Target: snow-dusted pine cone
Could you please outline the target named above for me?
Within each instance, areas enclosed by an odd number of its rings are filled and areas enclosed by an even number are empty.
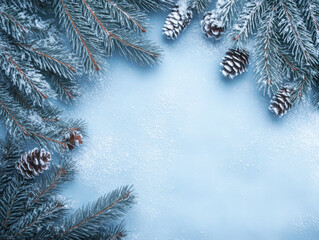
[[[82,136],[82,135],[75,131],[67,133],[65,137],[66,141],[66,145],[69,150],[73,150],[76,146],[78,146],[83,143]]]
[[[226,52],[226,56],[224,57],[222,63],[220,64],[224,67],[223,68],[222,72],[224,76],[232,78],[246,71],[246,65],[249,64],[249,54],[246,50],[240,49],[236,48],[238,49],[230,49]]]
[[[291,97],[293,90],[292,88],[288,87],[284,87],[280,89],[279,89],[270,102],[269,110],[276,114],[279,117],[281,117],[287,113],[287,111],[289,111],[292,106],[292,101]]]
[[[221,35],[225,30],[225,26],[223,22],[224,21],[220,21],[218,15],[217,15],[215,10],[212,11],[208,12],[205,13],[205,14],[202,21],[201,20],[202,29],[205,34],[206,37],[210,38],[215,37],[213,38],[219,39]]]
[[[38,150],[38,148],[34,148],[33,150],[28,152],[21,156],[17,163],[16,162],[16,167],[19,171],[22,176],[27,179],[31,179],[37,176],[45,170],[47,170],[49,166],[51,159],[51,155],[50,153],[45,151],[44,149]]]
[[[177,6],[174,6],[169,14],[166,19],[163,28],[163,34],[167,36],[166,37],[170,39],[174,39],[178,37],[178,36],[189,24],[193,16],[192,10],[188,8],[184,8],[184,6],[179,5],[175,5]]]

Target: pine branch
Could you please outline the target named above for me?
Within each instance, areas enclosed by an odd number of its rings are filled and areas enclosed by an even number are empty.
[[[6,118],[6,124],[8,128],[10,135],[15,135],[19,130],[25,135],[30,135],[28,131],[27,132],[26,127],[22,126],[22,123],[20,123],[19,118],[22,118],[17,114],[13,113],[13,109],[19,109],[19,105],[13,103],[15,102],[10,98],[6,92],[0,89],[0,105],[1,107],[0,114],[5,120]],[[17,115],[17,117],[15,116],[13,115]]]
[[[83,130],[84,124],[80,121],[76,120],[66,121],[61,120],[57,121],[43,121],[39,115],[33,115],[39,119],[37,121],[27,122],[25,118],[32,113],[31,112],[27,112],[23,109],[6,93],[5,89],[0,89],[0,116],[4,119],[6,119],[5,123],[8,128],[8,133],[12,136],[26,140],[31,138],[41,146],[49,149],[53,149],[57,151],[60,151],[66,148],[66,144],[61,134],[65,132],[65,129],[78,128],[80,131]],[[51,113],[55,114],[56,112]]]
[[[145,14],[140,11],[136,11],[138,10],[135,6],[124,1],[105,0],[101,2],[104,6],[104,8],[108,10],[108,14],[123,27],[127,28],[127,29],[139,31],[146,32],[145,27],[145,22],[147,18]]]
[[[234,41],[239,43],[247,41],[248,37],[251,35],[258,25],[262,17],[262,15],[266,10],[268,6],[269,8],[269,1],[264,0],[260,1],[252,1],[250,0],[245,4],[244,9],[238,18],[237,24],[234,25],[232,33],[233,39]]]
[[[37,66],[44,70],[48,71],[52,71],[53,73],[57,74],[62,77],[66,78],[70,78],[72,79],[74,78],[74,74],[77,70],[73,67],[64,62],[59,60],[55,57],[53,57],[39,50],[25,44],[19,43],[18,44],[21,48],[27,52]],[[54,54],[60,56],[64,54],[60,53],[62,52],[55,49],[52,50],[52,46],[50,50],[55,52]]]
[[[76,24],[74,17],[74,15],[78,15],[77,18],[80,18],[82,12],[76,12],[76,6],[74,6],[72,2],[64,2],[64,0],[58,0],[56,6],[55,11],[57,16],[59,19],[60,23],[64,24],[66,31],[69,36],[69,39],[73,39],[72,43],[75,50],[78,54],[84,63],[85,68],[90,71],[94,70],[99,72],[100,68],[98,64],[94,52],[93,54],[94,48],[89,43],[92,36],[89,34],[90,30],[89,31],[90,27],[85,24],[86,20],[81,21],[81,27],[89,30],[85,35],[80,32],[79,28]],[[93,40],[90,41],[94,42]]]
[[[150,43],[141,39],[143,38],[136,38],[127,39],[123,36],[128,34],[123,32],[125,31],[118,30],[117,33],[114,33],[115,29],[111,31],[106,26],[110,25],[113,21],[103,14],[104,10],[103,6],[96,4],[91,3],[91,7],[85,0],[81,0],[82,5],[82,9],[86,17],[91,20],[90,22],[93,27],[99,31],[99,35],[103,36],[103,40],[104,47],[110,55],[113,46],[117,46],[117,47],[125,57],[129,58],[138,62],[143,65],[145,64],[147,65],[155,63],[158,57],[158,53],[154,53],[155,47]],[[143,44],[146,48],[142,47]]]
[[[50,173],[43,176],[43,177],[38,184],[36,184],[33,197],[31,199],[29,205],[33,205],[38,203],[47,202],[54,192],[56,193],[57,192],[61,189],[61,185],[67,182],[73,181],[75,172],[75,162],[68,158],[67,158],[59,165],[53,165],[52,164]]]
[[[278,37],[276,30],[277,21],[275,20],[276,14],[275,3],[270,4],[266,4],[264,7],[269,10],[263,15],[265,16],[261,21],[261,26],[259,27],[256,39],[256,46],[255,61],[258,83],[260,88],[264,88],[264,93],[267,92],[268,96],[277,91],[281,84],[283,80],[280,67],[281,63],[279,54],[276,46],[280,45],[279,44]]]
[[[122,216],[131,206],[134,202],[135,197],[130,187],[123,187],[111,192],[107,195],[98,199],[96,203],[90,205],[77,211],[69,218],[67,218],[63,225],[65,228],[62,233],[60,237],[64,239],[84,238],[88,238],[97,234],[98,233],[97,228],[99,226],[103,226],[103,222],[111,220],[115,220]]]
[[[71,102],[75,99],[80,95],[80,87],[71,79],[66,78],[55,75],[49,72],[45,72],[44,74],[49,80],[51,84],[51,86],[56,92],[60,98],[62,100],[66,102]]]
[[[17,159],[21,156],[21,151],[20,146],[14,145],[13,143],[13,139],[9,137],[6,137],[6,140],[2,142],[1,140],[0,145],[0,196],[4,196],[5,189],[6,189],[8,185],[12,180],[12,176],[14,176],[16,172],[15,164]],[[0,207],[0,211],[2,211],[1,209]]]
[[[174,0],[127,0],[125,1],[133,5],[134,5],[140,9],[146,11],[165,11],[171,8],[174,4]]]
[[[108,240],[120,240],[126,237],[127,236],[127,232],[125,229],[124,223],[122,221],[121,223],[111,227],[105,228],[98,233],[97,235],[92,238],[92,240],[103,240],[101,239]]]
[[[295,66],[293,65],[292,61],[288,60],[288,58],[287,54],[283,54],[278,48],[276,48],[276,52],[277,50],[282,59],[290,69],[294,72],[298,71],[299,69]],[[291,71],[287,71],[285,72],[289,72]]]
[[[235,0],[218,0],[216,4],[216,10],[219,16],[220,21],[224,24],[221,24],[226,27],[226,28],[233,23],[233,19],[235,15],[236,16],[238,11],[241,4],[241,1]]]
[[[28,29],[23,26],[19,21],[15,19],[17,17],[16,12],[18,11],[14,7],[4,4],[1,5],[2,11],[0,11],[0,28],[15,39],[20,40],[24,39],[25,35],[28,31]],[[9,16],[11,15],[16,15],[14,16]]]
[[[291,46],[291,50],[294,54],[298,60],[300,62],[304,64],[314,64],[318,61],[315,59],[316,51],[308,31],[307,31],[305,26],[298,12],[298,9],[296,3],[290,0],[285,0],[287,1],[280,0],[281,7],[279,13],[279,17],[288,19],[285,21],[280,21],[280,26],[281,30],[280,30],[283,35],[285,42]]]
[[[7,239],[32,239],[36,240],[49,239],[121,239],[127,234],[122,223],[118,224],[117,222],[135,201],[135,196],[132,192],[131,187],[126,187],[120,188],[100,198],[94,203],[88,205],[78,210],[72,215],[66,216],[67,205],[61,199],[57,194],[62,184],[73,180],[74,174],[74,161],[67,158],[63,160],[61,164],[56,165],[52,162],[48,170],[43,173],[33,180],[25,180],[23,176],[14,167],[21,152],[10,142],[0,144],[0,191],[1,195],[0,202],[0,229],[1,237]]]
[[[188,0],[188,6],[191,6],[189,7],[196,11],[196,13],[203,13],[210,5],[212,1],[213,0]]]
[[[10,182],[6,187],[6,188],[0,200],[0,229],[6,231],[10,229],[11,225],[15,223],[17,218],[21,217],[23,215],[24,209],[24,204],[27,198],[27,196],[23,192],[27,190],[26,186],[23,186],[22,182],[19,181],[15,178],[10,181]]]
[[[19,221],[11,227],[10,231],[9,231],[13,238],[17,239],[23,237],[21,238],[27,239],[37,235],[38,231],[40,231],[48,225],[50,225],[62,217],[65,213],[65,206],[63,202],[57,201],[46,203],[37,208],[32,211],[28,212],[25,216],[21,217]]]
[[[20,90],[25,92],[27,94],[30,88],[31,89],[33,89],[38,96],[41,97],[40,99],[36,99],[39,101],[42,97],[43,98],[45,99],[49,97],[41,91],[35,83],[28,76],[17,62],[13,60],[12,56],[11,56],[4,50],[2,50],[3,55],[2,56],[1,62],[4,64],[2,68],[8,68],[10,69],[5,71],[5,72],[8,77],[12,77],[14,81],[13,82],[18,86]],[[30,87],[29,89],[26,89],[25,90],[24,83],[21,81],[25,81]]]
[[[302,11],[302,15],[307,28],[312,34],[312,41],[316,46],[319,42],[319,25],[318,21],[319,15],[319,8],[318,3],[315,2],[317,1],[309,0],[300,0],[299,3],[298,8]]]

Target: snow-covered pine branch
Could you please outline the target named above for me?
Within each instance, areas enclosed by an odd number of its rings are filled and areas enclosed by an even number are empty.
[[[312,40],[316,47],[319,43],[319,6],[318,1],[314,0],[299,0],[298,4],[298,8],[301,9],[303,18],[307,28],[312,34]]]
[[[145,32],[146,30],[147,25],[146,21],[147,19],[147,15],[143,12],[137,9],[138,7],[134,5],[124,1],[104,0],[106,1],[102,1],[102,4],[104,8],[111,17],[113,19],[117,21],[121,27],[125,28],[129,30],[140,31]]]
[[[103,70],[101,59],[104,56],[111,56],[116,49],[125,57],[142,65],[154,65],[158,60],[160,50],[157,46],[135,31],[138,28],[145,31],[143,26],[146,19],[146,15],[132,5],[126,2],[108,1],[103,2],[97,1],[82,0],[75,2],[68,2],[61,0],[57,2],[56,11],[57,15],[64,24],[69,35],[69,39],[74,39],[74,48],[84,63],[85,68],[88,72]]]
[[[230,36],[231,48],[227,51],[226,56],[223,60],[223,74],[230,77],[238,75],[246,69],[245,48],[249,39],[255,37],[255,47],[254,59],[256,76],[259,87],[270,95],[275,94],[270,109],[277,114],[285,114],[291,107],[290,104],[295,103],[312,90],[313,87],[317,89],[318,81],[318,33],[319,27],[318,20],[319,6],[318,1],[310,0],[249,0],[241,7],[233,8],[239,11],[237,22],[232,25],[232,30]],[[225,31],[226,25],[235,20],[236,14],[229,15],[230,11],[230,6],[236,2],[235,0],[217,1],[217,7],[212,12],[205,15],[202,25],[204,33],[209,37],[219,38],[221,34]],[[276,104],[283,100],[283,94],[285,99],[289,96],[289,104],[284,105]],[[278,109],[278,106],[289,106],[289,108]]]
[[[254,57],[256,76],[259,87],[264,89],[264,93],[266,93],[270,95],[278,90],[282,83],[283,79],[281,65],[281,60],[280,56],[278,52],[278,46],[280,45],[279,38],[277,31],[276,10],[276,4],[273,2],[265,4],[266,9],[262,19],[260,19],[260,24],[256,38],[255,43],[255,48]]]
[[[243,1],[233,0],[218,0],[216,4],[216,11],[219,16],[220,16],[220,20],[222,21],[226,29],[227,27],[227,26],[232,24],[234,22],[234,18],[237,14],[242,3],[241,2]]]
[[[34,170],[34,166],[38,166],[38,163],[51,153],[45,153],[46,155],[32,155],[35,151],[44,153],[43,149],[40,151],[35,150],[27,152],[20,158],[22,152],[20,147],[17,147],[13,142],[9,140],[0,144],[0,192],[1,196],[0,205],[0,229],[1,237],[5,239],[107,239],[110,237],[121,238],[126,235],[124,224],[120,222],[124,215],[132,206],[135,202],[135,194],[131,187],[126,186],[115,190],[101,197],[97,201],[79,209],[73,215],[69,211],[69,207],[64,197],[60,195],[59,191],[62,184],[73,181],[75,172],[75,161],[69,158],[62,160],[56,159],[49,164],[45,172],[40,172],[35,175],[31,174]],[[25,171],[30,171],[32,178],[26,178],[21,169]],[[23,168],[17,169],[18,164],[28,164],[28,169]]]
[[[141,10],[146,11],[164,11],[172,7],[175,1],[173,0],[126,0],[126,2],[131,4],[137,7]]]
[[[298,62],[303,66],[311,64],[317,64],[317,52],[313,42],[311,36],[304,23],[297,5],[295,1],[289,0],[280,0],[279,3],[280,6],[278,11],[279,25],[280,29],[280,33],[285,42],[289,47]]]
[[[193,10],[197,13],[203,13],[210,5],[212,1],[213,0],[188,0],[187,4],[189,8],[191,8]]]
[[[98,53],[103,49],[98,49],[99,45],[95,44],[95,36],[92,31],[88,22],[82,14],[82,9],[78,5],[78,4],[72,1],[57,0],[55,8],[56,17],[59,19],[59,23],[63,25],[69,39],[73,46],[73,48],[80,58],[84,66],[85,70],[89,72],[98,71],[101,69],[101,61]]]
[[[65,219],[60,225],[64,227],[61,230],[60,239],[86,239],[94,236],[98,233],[99,229],[97,227],[99,223],[103,222],[107,222],[111,220],[115,221],[122,217],[124,213],[128,211],[135,202],[135,196],[131,187],[126,186],[115,190],[104,196],[99,198],[94,204],[90,204],[82,208],[77,210],[74,214]]]
[[[258,1],[248,0],[243,7],[243,11],[239,14],[237,22],[233,27],[231,34],[231,36],[233,39],[236,45],[239,44],[245,43],[250,35],[256,30],[256,28],[261,20],[263,15],[268,14],[264,12],[270,9],[273,4],[271,4],[271,1],[263,0]]]

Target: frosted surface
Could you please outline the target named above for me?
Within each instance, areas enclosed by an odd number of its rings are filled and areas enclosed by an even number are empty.
[[[204,38],[199,26],[199,19],[195,19],[178,41],[166,41],[160,34],[165,15],[155,15],[150,19],[154,25],[149,34],[152,39],[163,47],[165,54],[161,66],[154,68],[140,68],[116,56],[110,62],[110,73],[104,80],[88,84],[83,97],[76,105],[66,110],[66,115],[83,118],[88,122],[89,137],[75,154],[80,170],[77,181],[66,189],[65,194],[75,200],[73,204],[78,207],[87,201],[94,200],[100,195],[124,184],[133,184],[138,196],[138,203],[128,216],[127,226],[130,231],[129,239],[139,240],[200,239],[230,240],[269,239],[319,239],[319,112],[309,104],[294,108],[285,118],[278,120],[267,111],[268,101],[256,88],[252,68],[241,77],[230,80],[221,76],[219,63],[226,49],[224,42],[214,43]]]

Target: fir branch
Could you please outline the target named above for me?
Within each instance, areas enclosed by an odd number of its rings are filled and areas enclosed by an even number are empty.
[[[75,15],[75,9],[72,5],[71,6],[72,2],[65,3],[64,0],[58,0],[56,6],[55,11],[61,23],[65,24],[66,31],[70,39],[75,39],[72,41],[74,48],[84,63],[85,68],[89,70],[94,70],[99,71],[101,67],[99,67],[92,51],[93,48],[89,48],[89,41],[85,37],[80,31],[73,18],[70,11],[72,10]],[[81,21],[81,25],[85,25],[85,21]],[[90,28],[86,25],[87,29]],[[89,36],[88,32],[86,36]],[[81,13],[76,13],[79,14]]]
[[[288,57],[283,54],[278,48],[276,48],[276,52],[277,50],[282,59],[290,68],[293,72],[299,71],[298,70],[298,68],[292,65],[294,64],[290,63],[292,62],[287,59]]]
[[[125,226],[123,222],[122,222],[118,224],[117,225],[106,228],[102,228],[104,229],[100,231],[97,235],[92,238],[92,240],[103,240],[101,239],[108,240],[120,240],[126,237],[127,235],[127,231],[125,230]]]
[[[223,24],[222,25],[226,28],[233,23],[233,19],[234,17],[237,13],[241,3],[241,1],[235,0],[231,0],[227,1],[223,0],[218,0],[216,3],[216,10],[217,12],[219,17],[218,17]]]
[[[28,31],[28,29],[23,26],[19,21],[15,19],[15,16],[10,16],[12,13],[12,15],[16,15],[17,9],[11,6],[10,7],[5,4],[1,4],[0,19],[0,29],[17,40],[22,40],[25,36],[25,35]]]
[[[96,203],[87,206],[87,207],[80,209],[76,212],[71,217],[66,219],[66,220],[63,224],[65,227],[60,237],[64,239],[84,238],[88,238],[98,233],[97,228],[98,226],[102,226],[104,221],[111,220],[115,220],[122,216],[131,206],[134,202],[135,197],[133,193],[131,188],[126,186],[127,187],[120,188],[98,199]]]
[[[117,46],[123,55],[142,64],[154,64],[159,54],[152,51],[156,49],[150,43],[146,41],[142,41],[142,38],[131,39],[131,42],[123,37],[125,35],[123,31],[119,30],[118,29],[117,34],[107,28],[107,23],[111,23],[110,20],[102,15],[103,8],[97,4],[91,3],[92,7],[84,0],[81,0],[82,6],[83,11],[94,27],[94,29],[98,29],[100,34],[104,35],[103,42],[105,48],[110,54],[113,45]],[[150,50],[144,48],[140,45],[146,45]]]
[[[24,79],[38,95],[45,99],[49,97],[48,96],[41,92],[38,88],[33,81],[31,81],[27,75],[22,69],[12,58],[4,49],[3,51],[4,55],[5,55],[7,60],[9,64],[6,66],[8,66],[13,70],[11,71],[15,73],[11,73],[9,74],[14,74],[14,78],[16,79],[19,78],[15,76],[20,75],[20,78]],[[20,86],[19,88],[21,89],[22,87]]]
[[[13,111],[10,109],[19,109],[19,107],[15,104],[13,102],[7,94],[6,92],[0,90],[0,104],[2,108],[2,112],[1,110],[0,113],[6,120],[7,118],[6,124],[8,127],[11,134],[11,135],[15,135],[12,133],[15,133],[17,128],[18,129],[22,131],[21,132],[25,135],[30,135],[29,133],[26,129],[14,115]],[[12,123],[15,126],[17,127],[12,127]],[[7,98],[9,101],[10,102],[6,102]]]
[[[10,232],[14,238],[22,238],[26,239],[31,238],[48,225],[49,225],[61,218],[64,214],[66,209],[65,208],[65,204],[59,201],[55,201],[46,203],[35,209],[29,212],[24,216],[15,224],[11,228]]]
[[[299,14],[298,13],[298,9],[296,3],[290,0],[280,0],[281,7],[278,15],[282,18],[286,18],[288,22],[284,21],[280,21],[280,25],[281,29],[280,31],[283,35],[284,40],[291,46],[291,50],[295,55],[297,57],[298,61],[304,64],[314,64],[318,61],[315,59],[316,51],[308,31],[307,31],[305,26]]]
[[[124,1],[118,1],[116,2],[112,0],[104,0],[102,3],[107,10],[108,8],[108,14],[110,14],[114,20],[115,20],[120,23],[122,27],[126,27],[126,28],[135,30],[139,30],[143,32],[146,32],[145,28],[144,24],[145,26],[146,15],[140,11],[135,11],[137,10],[135,6]]]
[[[212,1],[213,0],[188,0],[188,1],[187,5],[198,13],[203,13],[210,5]]]
[[[13,139],[9,137],[6,137],[5,141],[1,141],[0,144],[0,192],[0,196],[4,196],[5,189],[6,189],[8,184],[12,181],[12,176],[14,176],[16,172],[15,164],[17,159],[21,156],[21,151],[20,146],[14,145],[13,143]]]
[[[31,46],[25,44],[19,43],[18,44],[19,46],[30,54],[30,56],[37,66],[41,67],[40,68],[45,70],[54,72],[54,73],[66,78],[73,78],[76,71],[76,69],[75,68],[60,60],[47,54],[42,52],[37,49],[36,49]],[[62,55],[61,52],[58,52],[59,55]]]
[[[44,74],[50,81],[52,87],[60,97],[60,99],[66,102],[71,102],[78,97],[80,93],[79,92],[80,89],[78,85],[71,79],[66,78],[54,75],[55,74],[51,74],[48,72],[44,73]]]
[[[174,4],[174,0],[127,0],[125,1],[137,7],[141,10],[148,11],[165,11],[171,8]]]
[[[26,108],[30,110],[32,108],[30,106],[26,101],[21,95],[17,89],[14,89],[14,93],[18,96],[19,100],[21,100],[21,101]]]
[[[48,174],[44,175],[40,182],[36,184],[36,188],[34,191],[35,193],[30,202],[29,205],[33,205],[40,202],[44,202],[48,201],[48,198],[54,193],[52,192],[57,192],[61,189],[61,185],[67,182],[73,181],[75,172],[75,162],[68,158],[65,158],[60,165],[52,165],[50,174]]]
[[[264,94],[267,90],[268,96],[277,91],[283,80],[280,67],[281,63],[278,51],[276,47],[279,45],[278,37],[276,30],[276,24],[275,13],[276,9],[275,7],[275,3],[270,4],[266,4],[264,7],[269,10],[264,14],[265,18],[261,20],[261,25],[258,31],[256,39],[256,46],[255,61],[258,83],[260,88],[264,88]]]
[[[74,161],[67,158],[62,161],[61,165],[56,165],[52,162],[50,168],[39,176],[34,180],[25,180],[17,171],[14,167],[20,152],[10,141],[6,144],[0,143],[0,192],[2,197],[0,199],[0,229],[1,237],[7,239],[97,239],[120,239],[126,235],[126,231],[122,223],[118,224],[117,221],[131,206],[135,201],[135,196],[132,192],[131,187],[126,187],[120,188],[100,198],[96,202],[89,205],[78,210],[72,215],[66,216],[67,205],[61,199],[57,194],[62,184],[73,180],[74,174]]]
[[[319,15],[319,7],[318,3],[315,2],[317,1],[309,0],[300,0],[299,3],[298,8],[302,11],[302,15],[304,18],[305,23],[307,28],[312,34],[312,40],[315,45],[318,45],[319,41],[319,25],[318,21]]]
[[[262,15],[269,6],[270,5],[266,4],[270,2],[266,0],[258,1],[253,1],[251,0],[246,2],[244,9],[241,13],[238,18],[237,24],[234,25],[232,33],[233,39],[236,42],[244,42],[248,40],[249,35],[253,33],[262,18]]]
[[[50,147],[50,143],[55,143],[59,145],[63,148],[67,147],[66,146],[66,143],[61,141],[48,136],[45,136],[35,132],[31,132],[30,130],[31,136],[32,138],[41,145],[43,145],[43,144],[47,146],[48,147]]]
[[[13,178],[6,187],[6,188],[0,200],[0,219],[1,219],[0,223],[0,228],[5,231],[9,231],[7,230],[10,229],[11,225],[15,223],[17,218],[21,217],[23,215],[24,209],[24,202],[26,201],[27,197],[24,193],[26,191],[27,187],[23,185],[23,183],[15,178]]]

